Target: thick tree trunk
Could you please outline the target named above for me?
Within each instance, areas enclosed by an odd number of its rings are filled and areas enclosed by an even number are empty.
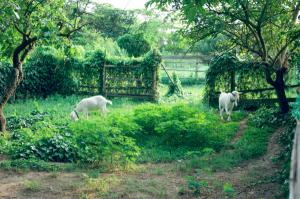
[[[276,71],[276,80],[274,81],[271,77],[271,76],[270,72],[268,68],[266,70],[266,79],[268,83],[272,85],[275,89],[278,100],[279,105],[282,113],[286,113],[289,112],[289,106],[287,98],[286,99],[285,88],[284,75],[288,68],[282,67]]]
[[[21,80],[22,76],[21,73],[22,75],[21,69],[22,71],[22,64],[18,62],[18,66],[14,66],[14,70],[12,72],[12,77],[8,85],[0,102],[0,123],[1,121],[0,131],[2,132],[6,131],[6,119],[3,113],[3,109],[9,99],[14,93]]]
[[[287,98],[286,99],[285,89],[284,85],[278,85],[274,86],[275,88],[275,89],[277,96],[281,112],[284,113],[290,112],[289,111],[289,106]]]
[[[23,62],[25,59],[27,55],[33,47],[34,44],[37,39],[38,38],[33,38],[31,39],[23,35],[23,40],[21,44],[14,50],[13,57],[13,70],[11,76],[11,78],[9,78],[9,81],[2,97],[0,101],[0,124],[1,122],[0,131],[2,132],[6,131],[6,121],[5,117],[3,113],[3,109],[6,104],[11,96],[13,95],[17,87],[20,83],[23,77],[22,66]]]

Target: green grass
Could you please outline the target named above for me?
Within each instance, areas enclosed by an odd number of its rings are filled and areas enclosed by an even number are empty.
[[[17,170],[22,170],[45,171],[50,172],[63,171],[73,171],[80,167],[77,166],[79,165],[68,163],[67,165],[66,163],[64,164],[56,163],[46,162],[42,160],[34,159],[19,159],[15,160],[6,160],[0,161],[0,168],[6,170],[12,170],[19,171]]]
[[[239,141],[230,148],[225,149],[218,153],[212,155],[210,154],[198,157],[193,158],[187,161],[183,169],[189,171],[193,169],[201,169],[213,171],[220,170],[228,170],[246,160],[258,157],[262,155],[266,152],[269,138],[273,131],[273,129],[269,128],[265,128],[263,129],[250,126],[245,131]]]
[[[227,146],[237,130],[240,122],[246,115],[243,111],[236,111],[232,118],[233,122],[222,122],[220,119],[216,110],[212,110],[201,103],[203,92],[203,88],[196,86],[184,87],[186,95],[184,98],[174,98],[161,97],[160,101],[156,104],[148,102],[124,98],[113,98],[113,105],[108,107],[110,111],[106,117],[99,120],[100,114],[96,112],[90,116],[89,121],[100,122],[104,125],[113,125],[119,129],[119,125],[126,136],[135,138],[137,144],[141,150],[141,155],[138,156],[137,163],[143,163],[152,162],[156,163],[161,162],[171,162],[176,160],[187,159],[202,154],[203,147],[212,147],[218,152],[222,147]],[[135,111],[138,109],[150,108],[150,112],[160,107],[170,111],[158,113],[168,117],[167,122],[172,122],[176,123],[177,117],[183,115],[183,119],[179,119],[180,125],[185,125],[188,130],[193,128],[194,123],[198,125],[199,131],[203,131],[201,136],[205,136],[212,143],[203,143],[198,145],[194,143],[195,146],[190,146],[185,143],[182,145],[174,146],[161,142],[164,138],[159,134],[152,135],[140,132],[137,127],[133,127],[135,120]],[[34,129],[38,128],[47,130],[45,136],[52,136],[57,131],[59,132],[65,128],[56,128],[55,125],[69,126],[76,123],[70,121],[69,114],[72,110],[77,102],[85,96],[72,96],[64,97],[56,95],[57,96],[51,96],[45,99],[36,99],[20,100],[13,104],[8,104],[5,108],[5,113],[7,117],[14,116],[21,116],[30,117],[30,113],[35,110],[42,112],[49,112],[49,116],[46,122],[41,122],[37,125],[33,125]],[[22,169],[27,170],[50,171],[71,170],[76,168],[80,168],[81,165],[75,164],[63,164],[49,163],[41,160],[31,159],[27,160],[19,159],[14,160],[6,160],[0,162],[0,167],[4,169]],[[0,139],[0,141],[5,147],[0,147],[1,153],[7,154],[11,146],[9,142],[10,137],[9,133]],[[166,93],[167,89],[165,85],[160,85],[160,93]],[[162,131],[168,130],[169,126],[163,126]],[[39,133],[35,135],[43,138],[43,133]],[[159,124],[167,121],[162,120],[155,127],[159,127]],[[34,131],[28,136],[35,136]],[[197,130],[191,133],[198,135]],[[33,141],[41,138],[34,137]],[[131,133],[131,128],[136,132]],[[206,136],[213,136],[211,139]],[[203,129],[207,129],[207,133]],[[180,128],[177,132],[180,133]],[[201,137],[196,139],[202,139]]]

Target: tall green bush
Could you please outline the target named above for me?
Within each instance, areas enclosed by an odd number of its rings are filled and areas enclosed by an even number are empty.
[[[143,35],[144,34],[126,34],[118,38],[117,42],[120,47],[126,50],[129,56],[139,57],[140,56],[144,55],[146,53],[150,50],[150,45],[145,39]]]

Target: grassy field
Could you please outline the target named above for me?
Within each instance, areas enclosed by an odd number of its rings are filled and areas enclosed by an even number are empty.
[[[200,86],[184,87],[185,96],[181,98],[173,96],[168,98],[164,96],[167,91],[166,85],[159,85],[161,99],[156,103],[145,102],[129,99],[112,98],[113,104],[107,108],[111,111],[105,116],[95,112],[87,119],[77,122],[70,122],[69,115],[75,104],[84,96],[52,96],[45,99],[31,99],[17,102],[6,107],[5,112],[12,130],[0,138],[0,178],[0,197],[13,196],[19,198],[152,198],[246,198],[250,187],[256,198],[264,197],[266,193],[260,186],[267,186],[268,194],[275,197],[281,194],[277,184],[272,179],[276,171],[268,172],[268,167],[274,167],[272,160],[263,161],[266,151],[268,157],[274,155],[271,149],[278,147],[275,143],[269,147],[268,141],[275,128],[271,126],[264,128],[255,125],[259,123],[251,121],[262,116],[256,115],[250,117],[250,122],[246,122],[247,113],[240,111],[234,111],[232,122],[221,122],[217,111],[209,108],[202,104],[203,88]],[[259,121],[264,122],[265,115]],[[258,164],[254,169],[251,164]],[[19,173],[17,177],[15,171]]]

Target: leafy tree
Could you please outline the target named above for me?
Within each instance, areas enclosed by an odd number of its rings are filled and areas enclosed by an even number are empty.
[[[96,6],[94,10],[93,11],[92,15],[88,16],[87,19],[90,23],[89,27],[97,31],[98,32],[103,34],[103,36],[111,38],[116,39],[120,36],[125,35],[123,34],[129,33],[131,26],[135,23],[136,19],[136,17],[133,12],[114,8],[110,5],[106,4],[96,4]]]
[[[120,47],[126,50],[129,56],[139,57],[140,56],[146,53],[150,50],[150,44],[147,42],[142,34],[126,34],[118,38],[117,42]]]
[[[68,0],[9,0],[5,1],[0,1],[0,42],[5,55],[9,57],[12,61],[13,69],[2,97],[0,101],[0,118],[1,124],[0,131],[6,131],[6,120],[3,113],[3,108],[22,80],[23,76],[23,71],[22,66],[32,49],[37,45],[44,43],[49,43],[56,40],[62,41],[59,36],[70,38],[73,33],[81,29],[86,24],[82,24],[82,16],[89,2],[90,1]]]
[[[300,28],[298,21],[300,6],[300,0],[266,0],[262,1],[244,0],[215,0],[209,1],[187,0],[150,0],[149,4],[155,4],[161,8],[166,8],[172,6],[172,8],[181,12],[183,18],[189,25],[186,32],[189,36],[197,41],[205,38],[209,36],[216,36],[221,34],[226,36],[229,47],[237,47],[243,52],[251,54],[253,62],[258,62],[265,70],[266,81],[275,88],[281,110],[284,114],[289,111],[288,103],[285,92],[285,87],[284,76],[288,71],[290,57],[299,46]]]

